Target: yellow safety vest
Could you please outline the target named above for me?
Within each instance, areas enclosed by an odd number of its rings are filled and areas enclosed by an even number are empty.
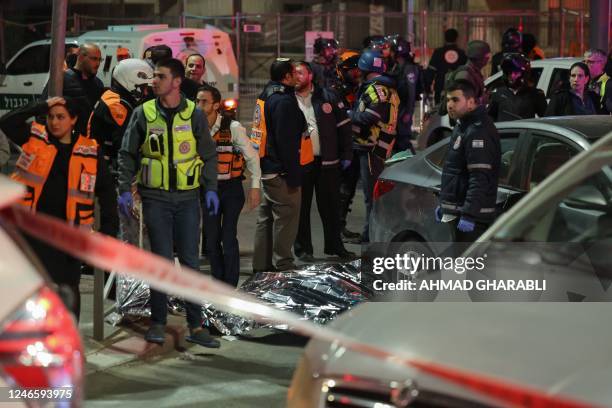
[[[166,190],[173,188],[177,190],[190,190],[199,188],[200,184],[199,180],[203,163],[197,151],[197,143],[191,126],[191,119],[196,105],[192,102],[186,99],[186,106],[182,111],[175,113],[170,129],[170,135],[168,125],[157,109],[155,99],[143,103],[143,109],[147,122],[145,141],[141,147],[141,153],[142,157],[138,174],[138,182],[145,187]]]

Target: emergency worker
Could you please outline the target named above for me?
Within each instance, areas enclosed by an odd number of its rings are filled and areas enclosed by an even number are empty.
[[[325,88],[331,87],[338,80],[336,74],[336,65],[338,53],[338,41],[334,39],[320,37],[315,40],[313,49],[315,56],[311,64],[314,75],[314,79],[317,86]]]
[[[506,53],[500,66],[502,67],[504,84],[492,91],[487,111],[495,122],[531,118],[544,116],[547,106],[547,102],[543,91],[529,84],[528,79],[531,70],[529,60],[521,54],[515,53]]]
[[[126,59],[119,62],[112,72],[111,86],[109,90],[105,91],[100,100],[96,103],[88,124],[88,136],[95,139],[101,147],[105,160],[113,172],[118,171],[117,155],[121,145],[124,133],[134,108],[150,93],[150,88],[153,78],[153,70],[145,61],[138,59]]]
[[[607,57],[605,51],[595,48],[586,51],[584,55],[584,62],[588,66],[590,75],[591,77],[587,88],[597,96],[596,107],[597,113],[602,114],[608,114],[611,112],[606,107],[605,101],[606,85],[610,77],[606,74],[605,69],[607,61]]]
[[[11,140],[23,149],[11,178],[27,187],[25,194],[18,204],[19,206],[63,220],[72,225],[92,229],[94,224],[94,197],[99,199],[101,222],[101,232],[111,236],[116,234],[118,224],[115,205],[116,195],[112,180],[103,159],[97,142],[76,132],[75,127],[78,120],[79,102],[71,98],[52,97],[45,101],[36,103],[10,112],[0,119],[0,128]],[[46,269],[53,281],[63,289],[67,289],[65,303],[78,319],[80,312],[80,297],[79,284],[81,273],[81,261],[33,237],[27,236],[30,245]],[[30,125],[26,122],[29,118],[46,115],[46,126],[36,122]]]
[[[352,141],[350,120],[347,116],[343,103],[333,90],[321,88],[313,84],[313,74],[309,64],[303,61],[296,63],[297,76],[296,93],[298,104],[306,119],[313,148],[314,162],[302,175],[302,191],[299,226],[293,252],[299,259],[308,263],[314,261],[312,244],[310,211],[314,192],[316,192],[317,208],[322,221],[324,236],[324,253],[346,259],[352,258],[356,255],[346,250],[342,242],[338,216],[340,203],[339,196],[340,170],[350,167],[352,159]]]
[[[447,223],[451,226],[456,242],[473,242],[483,233],[494,220],[496,213],[496,202],[499,172],[501,161],[501,151],[499,134],[491,118],[486,114],[484,106],[479,105],[475,90],[471,82],[464,80],[458,80],[448,84],[446,91],[448,116],[458,121],[451,136],[447,156],[443,167],[441,188],[439,197],[440,204],[435,211],[436,221]]]
[[[467,57],[464,50],[458,47],[457,42],[459,34],[456,29],[452,28],[444,31],[444,36],[445,42],[444,46],[435,49],[429,61],[427,72],[432,78],[427,83],[433,82],[435,104],[440,103],[441,96],[444,89],[445,79],[448,72],[452,72],[459,67],[467,63]]]
[[[468,60],[467,64],[461,66],[448,74],[445,83],[450,83],[459,80],[467,80],[472,84],[476,91],[477,102],[480,105],[486,106],[486,99],[484,83],[484,78],[481,70],[487,65],[491,57],[490,45],[484,41],[478,40],[473,40],[468,43],[466,53]],[[439,109],[439,114],[446,114],[445,95],[442,99]]]
[[[204,194],[205,210],[216,215],[220,204],[217,193],[217,158],[215,145],[208,132],[208,128],[203,112],[180,93],[180,86],[184,76],[184,67],[178,59],[168,59],[157,62],[154,73],[153,88],[156,97],[135,108],[125,133],[119,155],[119,210],[127,217],[133,206],[131,189],[133,177],[137,178],[138,190],[142,203],[143,220],[148,232],[152,252],[169,260],[173,259],[175,249],[181,264],[198,271],[200,266],[198,248],[200,229],[200,193]],[[151,325],[145,335],[145,340],[152,343],[163,343],[165,339],[165,329],[167,314],[167,295],[151,288]],[[220,347],[219,343],[202,325],[201,306],[190,302],[185,302],[189,332],[185,340],[207,347]]]
[[[362,242],[369,242],[369,218],[372,207],[372,197],[374,185],[384,167],[384,162],[391,154],[396,137],[399,105],[400,101],[396,89],[396,84],[392,79],[384,74],[387,70],[382,53],[378,50],[367,49],[362,52],[358,64],[364,80],[358,92],[357,102],[351,116],[352,124],[358,128],[355,140],[360,149],[356,159],[360,160],[360,169],[366,207],[366,220],[362,236]]]
[[[211,135],[216,144],[218,192],[220,203],[218,214],[204,213],[203,225],[206,232],[207,255],[210,262],[213,277],[235,287],[238,285],[240,268],[239,243],[237,237],[237,228],[239,216],[245,202],[245,196],[242,184],[245,166],[251,174],[251,185],[248,195],[248,207],[250,211],[260,204],[260,181],[261,175],[259,155],[252,146],[244,128],[239,122],[232,119],[232,115],[221,110],[221,95],[218,89],[209,85],[205,85],[199,89],[197,96],[198,105],[206,116]]]
[[[296,70],[291,60],[286,58],[279,58],[270,66],[270,80],[257,100],[250,139],[259,153],[262,174],[261,178],[263,198],[259,210],[255,234],[255,243],[253,261],[253,272],[277,270],[282,271],[295,269],[292,248],[296,238],[299,223],[303,166],[309,166],[313,161],[312,144],[304,115],[299,107],[295,96]]]
[[[522,53],[522,33],[515,28],[511,27],[506,30],[502,36],[501,49],[498,53],[494,54],[492,59],[491,76],[498,72],[501,68],[501,64],[503,57],[505,53]]]
[[[347,114],[354,108],[357,93],[361,80],[361,72],[358,67],[358,63],[360,55],[357,51],[347,50],[341,54],[338,62],[337,69],[339,81],[333,88],[339,95],[341,99]],[[344,242],[359,243],[361,234],[356,232],[351,231],[346,228],[346,221],[355,192],[360,175],[358,155],[358,150],[354,150],[356,146],[353,142],[353,159],[348,167],[341,170],[340,187],[340,225],[341,235]],[[351,125],[351,134],[354,135],[354,129]]]

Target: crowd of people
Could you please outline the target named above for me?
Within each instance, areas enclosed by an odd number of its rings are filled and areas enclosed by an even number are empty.
[[[344,243],[369,243],[369,221],[376,182],[392,152],[412,149],[415,101],[432,96],[440,111],[456,122],[443,170],[440,200],[435,216],[438,221],[452,223],[459,241],[472,241],[493,221],[500,159],[499,138],[493,122],[552,115],[609,114],[612,108],[611,59],[603,50],[589,49],[584,60],[571,66],[567,83],[555,90],[549,103],[531,76],[530,60],[544,58],[533,37],[510,28],[503,34],[502,51],[491,58],[491,45],[481,40],[468,41],[465,52],[458,45],[458,32],[451,28],[444,33],[445,44],[434,51],[426,69],[415,63],[410,43],[398,35],[367,37],[361,50],[341,49],[336,39],[320,38],[314,43],[315,57],[311,62],[278,58],[271,64],[269,81],[257,99],[250,130],[237,121],[233,112],[222,109],[221,91],[205,82],[206,58],[194,51],[181,60],[173,57],[171,48],[162,44],[148,49],[142,59],[124,58],[114,67],[110,88],[105,89],[96,74],[102,60],[99,46],[86,42],[68,56],[62,97],[48,97],[46,86],[41,101],[11,112],[0,119],[0,129],[22,149],[13,178],[27,187],[22,206],[92,229],[97,196],[100,210],[99,231],[116,237],[133,218],[135,193],[140,201],[152,252],[199,270],[201,240],[214,278],[237,287],[240,269],[238,222],[244,205],[258,210],[252,272],[295,270],[295,260],[314,262],[310,212],[314,194],[323,227],[324,253],[346,261],[357,257]],[[55,283],[67,286],[70,305],[78,319],[80,262],[33,238],[27,237]],[[167,309],[167,294],[151,289],[151,325],[144,338],[151,343],[163,343]],[[188,341],[208,347],[219,347],[219,341],[203,327],[199,306],[187,302]],[[346,220],[360,179],[363,189],[366,213],[361,233],[348,230]],[[482,69],[492,61],[492,71],[502,70],[504,83],[489,93],[485,90]],[[246,196],[243,187],[246,169],[251,175]]]

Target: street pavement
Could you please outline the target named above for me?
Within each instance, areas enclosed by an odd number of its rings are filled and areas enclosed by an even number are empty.
[[[286,395],[293,371],[307,342],[305,338],[289,333],[277,333],[258,338],[221,338],[221,349],[210,349],[184,342],[185,327],[184,318],[177,316],[169,316],[167,340],[163,346],[150,345],[141,338],[148,324],[144,321],[118,326],[105,325],[105,340],[101,342],[93,340],[92,308],[93,276],[84,276],[82,280],[82,307],[80,327],[86,350],[86,376],[85,391],[87,407],[108,407],[112,406],[143,407],[280,407],[285,405]],[[254,233],[257,210],[251,212],[243,211],[239,223],[239,239],[241,250],[241,282],[250,275]],[[311,217],[314,254],[316,261],[334,260],[323,254],[323,239],[321,223],[313,201]],[[350,230],[361,232],[365,212],[362,193],[359,189],[348,220]],[[360,246],[347,244],[347,248],[359,254]],[[202,270],[209,274],[209,266],[204,261]],[[107,306],[113,304],[107,300]]]

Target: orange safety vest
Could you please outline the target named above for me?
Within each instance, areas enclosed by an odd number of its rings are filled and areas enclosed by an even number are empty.
[[[73,148],[69,162],[68,177],[68,186],[66,208],[66,220],[73,225],[93,225],[94,217],[94,195],[97,172],[97,164],[98,146],[96,141],[83,136],[79,136]],[[39,123],[33,122],[31,129],[31,135],[29,139],[22,147],[22,152],[16,164],[16,168],[11,178],[26,186],[27,192],[18,203],[36,212],[38,202],[57,153],[56,147],[50,143],[45,127]]]
[[[266,156],[267,130],[265,115],[265,102],[268,97],[277,92],[284,92],[284,87],[274,86],[269,89],[264,97],[265,99],[258,98],[256,102],[251,130],[250,139],[255,150],[259,151],[259,157],[262,158]],[[314,156],[311,137],[306,129],[301,136],[300,151],[300,165],[304,166],[314,162]]]
[[[232,145],[231,129],[230,131],[231,118],[223,117],[221,120],[221,125],[218,131],[213,135],[213,139],[216,143],[217,159],[217,164],[218,172],[217,176],[218,180],[227,180],[242,177],[244,170],[244,158],[242,153]]]

